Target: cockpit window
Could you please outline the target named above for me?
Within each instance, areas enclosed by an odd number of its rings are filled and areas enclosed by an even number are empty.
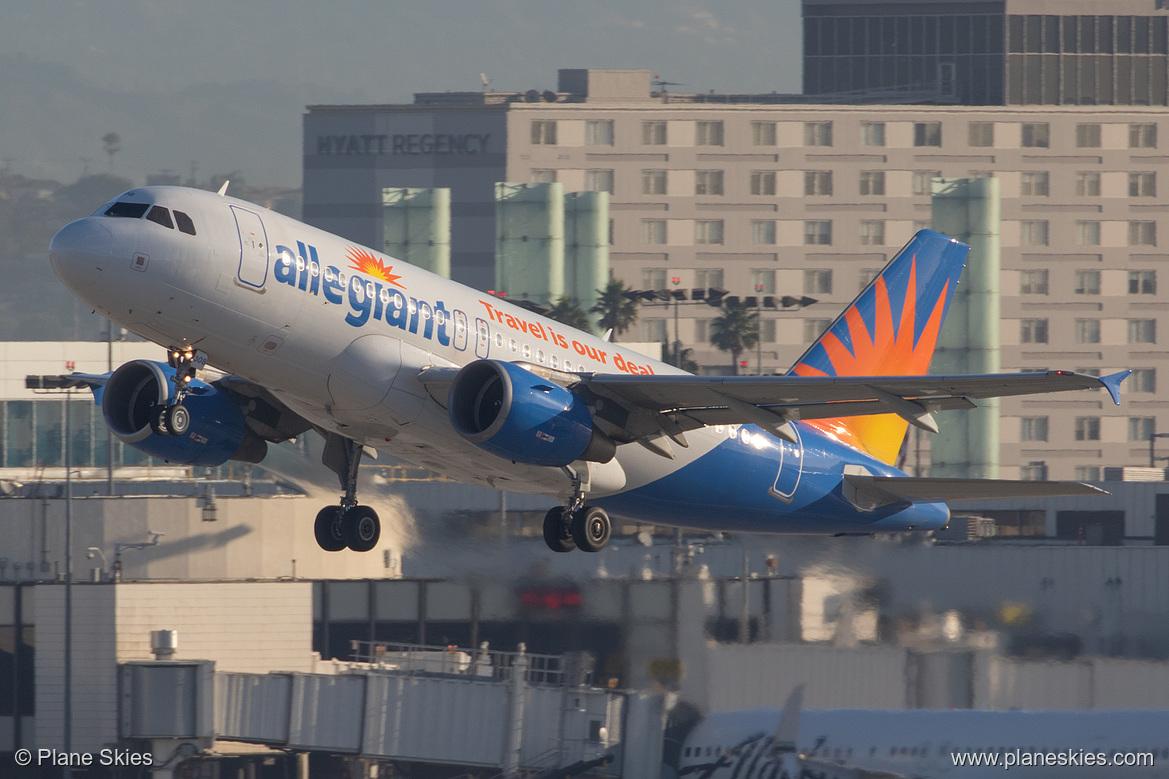
[[[150,207],[150,204],[125,202],[116,202],[105,211],[105,216],[131,218],[136,219],[142,217]]]
[[[173,229],[174,226],[172,222],[169,210],[163,207],[157,205],[152,207],[148,213],[146,218],[169,229]]]
[[[174,212],[174,218],[179,230],[190,235],[196,235],[196,231],[193,222],[189,216],[183,212],[176,210]]]

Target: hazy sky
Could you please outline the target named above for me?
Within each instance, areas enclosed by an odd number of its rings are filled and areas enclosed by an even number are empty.
[[[800,0],[741,0],[735,3],[671,0],[569,2],[522,0],[442,0],[409,4],[385,0],[263,0],[239,2],[212,0],[42,0],[36,3],[9,3],[0,30],[0,55],[17,58],[27,66],[55,65],[73,71],[80,85],[108,95],[103,104],[127,102],[137,114],[116,132],[133,140],[134,121],[150,122],[151,100],[173,115],[169,102],[181,91],[219,86],[248,86],[228,91],[242,112],[253,94],[257,111],[273,110],[266,89],[287,95],[293,104],[345,102],[410,102],[415,91],[478,90],[482,71],[500,91],[555,88],[558,67],[647,68],[686,91],[798,92],[800,88]],[[84,140],[93,148],[40,150],[38,158],[15,147],[25,132],[36,137],[38,128],[8,123],[0,130],[0,158],[35,167],[42,156],[77,159],[101,150],[100,142]],[[290,148],[287,166],[276,172],[248,172],[254,183],[299,184],[299,172],[294,180],[264,181],[265,175],[289,179],[299,168],[299,148]],[[127,142],[116,160],[131,172],[158,168],[155,160],[134,161],[135,147]],[[280,115],[262,117],[266,122],[293,125],[299,138],[301,111],[280,106]],[[238,146],[261,148],[257,122],[233,135]],[[198,150],[204,171],[221,170],[214,148]],[[185,167],[193,141],[176,137],[174,158]],[[45,122],[59,121],[49,109],[69,109],[55,105],[35,107]],[[289,130],[282,128],[271,135],[288,144]],[[216,136],[232,138],[231,127],[217,126]],[[207,115],[198,121],[223,124],[223,116]],[[183,125],[193,140],[200,128]],[[238,159],[223,148],[224,159]],[[138,145],[145,157],[147,142]]]

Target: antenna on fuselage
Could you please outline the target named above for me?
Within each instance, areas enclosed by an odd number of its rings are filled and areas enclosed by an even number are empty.
[[[225,196],[230,182],[229,180],[225,180],[222,185],[218,190],[217,194],[221,196]]]

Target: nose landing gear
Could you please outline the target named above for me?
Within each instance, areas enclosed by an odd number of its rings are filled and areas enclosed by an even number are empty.
[[[183,403],[188,392],[189,384],[198,370],[206,366],[208,355],[202,351],[189,348],[185,350],[176,350],[168,351],[168,364],[176,370],[171,380],[174,385],[174,389],[165,405],[160,406],[151,413],[150,426],[154,434],[182,436],[186,434],[191,424],[191,414]]]
[[[314,535],[319,546],[326,551],[340,551],[346,548],[360,552],[370,551],[376,546],[380,538],[380,522],[376,511],[369,506],[357,505],[356,490],[358,468],[362,451],[361,444],[334,434],[328,434],[323,458],[324,463],[338,474],[344,493],[339,506],[327,506],[318,512],[314,525]]]

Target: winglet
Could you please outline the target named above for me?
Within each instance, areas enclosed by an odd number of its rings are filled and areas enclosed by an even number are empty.
[[[1131,374],[1131,370],[1125,370],[1120,372],[1108,375],[1100,378],[1100,382],[1106,388],[1116,405],[1120,406],[1120,384]]]
[[[774,748],[776,752],[795,752],[797,748],[799,729],[800,709],[801,711],[804,685],[798,685],[793,689],[786,702],[782,711],[780,721],[775,735]]]
[[[220,188],[217,193],[217,194],[221,196],[225,196],[229,186],[230,182],[229,180],[225,180]]]

